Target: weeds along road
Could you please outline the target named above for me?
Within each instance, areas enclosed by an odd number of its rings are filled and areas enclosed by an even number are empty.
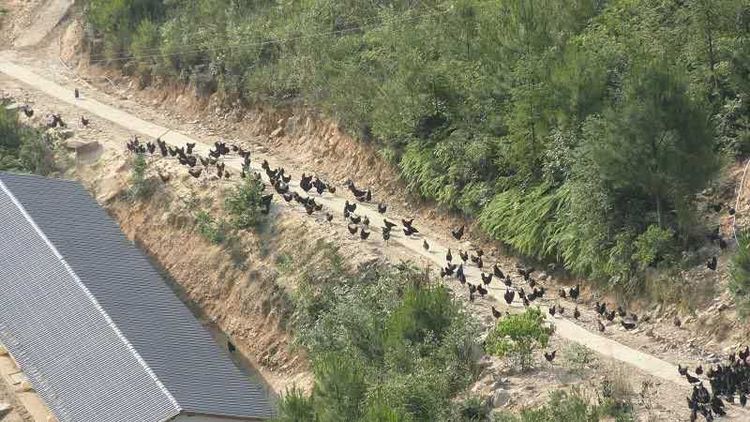
[[[150,122],[91,98],[74,99],[72,87],[65,87],[46,79],[35,73],[27,66],[15,63],[3,57],[0,61],[0,72],[51,97],[86,111],[92,115],[109,121],[135,133],[151,138],[161,137],[163,141],[175,146],[181,146],[188,142],[196,142],[195,151],[205,156],[209,149],[213,146]],[[650,354],[635,349],[593,332],[565,318],[553,318],[557,334],[561,337],[584,346],[597,353],[637,368],[650,375],[670,382],[687,390],[688,382],[678,374],[677,367],[673,364]],[[439,268],[444,265],[444,257],[449,246],[457,257],[456,245],[441,244],[438,236],[433,236],[428,228],[417,221],[415,225],[423,235],[408,239],[395,229],[387,248],[402,248],[405,255],[426,259]],[[324,209],[334,214],[333,223],[341,230],[346,230],[346,222],[341,218],[348,190],[338,189],[337,194],[315,197],[316,202],[323,204]],[[502,297],[506,286],[495,280],[489,287],[489,299],[484,299],[488,310],[491,304],[502,310],[517,311],[523,308],[520,303],[514,302],[512,307],[506,306]],[[368,217],[373,224],[373,234],[367,243],[383,243],[379,231],[383,216],[378,213],[375,205],[358,203],[357,214]],[[295,177],[290,185],[292,190],[304,195],[298,184],[299,176],[291,166],[286,166],[270,156],[252,153],[252,169],[261,173],[267,182],[266,175],[259,167],[263,159],[268,160],[272,168],[282,165]],[[475,283],[481,282],[479,269],[469,265],[466,269],[466,278]],[[241,171],[241,159],[232,157],[225,160],[227,167],[235,170],[235,175]],[[279,200],[279,196],[275,194],[274,207],[278,210],[291,206]],[[431,251],[425,251],[422,246],[423,239],[428,239]],[[401,217],[388,213],[388,220],[399,222]],[[311,217],[321,219],[322,215]]]

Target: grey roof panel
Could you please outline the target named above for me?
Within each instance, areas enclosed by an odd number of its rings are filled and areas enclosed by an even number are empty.
[[[73,182],[0,173],[0,177],[82,280],[126,337],[185,411],[195,413],[259,418],[272,416],[273,412],[263,388],[246,377],[216,344],[211,336],[174,294],[148,260],[123,234],[118,226],[78,183]]]
[[[61,421],[101,422],[160,421],[179,414],[177,409],[108,322],[62,262],[49,247],[5,192],[0,189],[0,308],[0,341],[11,351],[34,386]]]

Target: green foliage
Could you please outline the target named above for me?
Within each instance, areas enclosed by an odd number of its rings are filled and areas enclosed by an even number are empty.
[[[304,392],[296,388],[292,388],[284,394],[284,396],[278,401],[279,415],[276,419],[277,422],[290,422],[315,421],[314,413],[314,409],[311,398],[305,396]]]
[[[453,413],[451,399],[476,377],[479,349],[475,340],[479,330],[466,314],[459,303],[454,301],[444,288],[427,283],[420,274],[408,267],[376,267],[363,269],[357,276],[332,275],[328,281],[317,279],[303,282],[298,292],[295,319],[298,343],[306,348],[313,363],[315,383],[309,402],[302,402],[295,395],[289,398],[291,404],[281,406],[282,420],[289,420],[301,405],[286,410],[294,403],[311,403],[312,411],[305,420],[390,421],[430,421],[443,420]]]
[[[264,186],[261,182],[253,178],[246,178],[237,186],[233,189],[225,199],[224,206],[226,212],[230,217],[230,224],[237,229],[246,229],[257,228],[263,220],[262,207],[262,194]]]
[[[22,144],[19,153],[19,159],[24,168],[35,174],[46,176],[55,170],[55,161],[53,153],[45,136],[37,135],[28,137]]]
[[[0,102],[0,170],[5,171],[28,172],[47,176],[55,169],[53,153],[46,140],[38,131],[20,124],[18,121],[17,112],[13,110],[7,110],[4,103]]]
[[[199,93],[221,92],[228,98],[282,105],[307,104],[338,120],[351,134],[371,143],[398,168],[412,192],[479,219],[487,232],[522,254],[562,262],[571,273],[636,288],[647,267],[667,267],[679,262],[679,249],[702,239],[693,217],[693,199],[717,173],[718,156],[750,153],[750,13],[744,1],[600,0],[525,1],[481,0],[406,2],[388,1],[316,0],[289,2],[212,0],[153,2],[142,0],[89,0],[88,20],[104,44],[94,54],[130,60],[129,68],[144,74],[171,77],[194,84]]]
[[[524,313],[512,315],[501,319],[489,333],[485,342],[485,349],[487,353],[502,357],[508,357],[523,370],[531,368],[534,362],[533,353],[540,347],[546,347],[554,328],[548,325],[542,312],[537,308],[528,308]]]
[[[153,192],[154,187],[150,180],[145,176],[148,168],[148,162],[143,154],[138,153],[132,156],[131,163],[130,186],[127,193],[129,199],[134,202],[149,198]]]
[[[568,422],[572,421],[581,422],[594,422],[614,420],[618,422],[626,422],[634,420],[631,410],[616,409],[608,404],[592,404],[577,388],[569,392],[560,390],[552,392],[547,403],[539,408],[523,410],[519,415],[508,413],[497,414],[494,418],[494,422]]]
[[[196,223],[199,233],[206,239],[212,243],[217,244],[221,244],[226,239],[226,235],[223,221],[217,221],[209,214],[205,211],[200,211],[196,216]]]
[[[650,225],[646,231],[638,236],[634,243],[635,251],[633,257],[633,261],[642,269],[656,264],[669,256],[674,248],[673,238],[674,234],[670,229],[662,229],[654,225]]]
[[[738,248],[731,258],[730,265],[730,275],[729,290],[733,295],[739,309],[744,316],[750,315],[750,236],[744,233],[739,236],[738,243]]]
[[[481,397],[473,396],[461,401],[458,407],[456,416],[454,419],[461,422],[481,422],[489,420],[491,409]]]
[[[596,360],[596,359],[592,351],[584,346],[576,343],[571,343],[562,350],[562,358],[567,369],[574,373],[580,374],[587,370]]]

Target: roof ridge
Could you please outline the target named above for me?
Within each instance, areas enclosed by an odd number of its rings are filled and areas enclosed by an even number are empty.
[[[151,378],[172,404],[178,413],[183,410],[175,398],[162,382],[135,348],[120,330],[92,293],[66,261],[54,245],[47,237],[31,216],[20,202],[0,178],[0,188],[10,199],[30,225],[57,258],[85,295],[92,303],[97,311],[103,316],[106,322]]]

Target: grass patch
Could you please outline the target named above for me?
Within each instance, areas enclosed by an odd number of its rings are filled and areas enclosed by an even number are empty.
[[[518,416],[505,411],[494,416],[493,422],[592,422],[607,421],[626,422],[635,421],[629,399],[619,400],[610,399],[602,400],[601,396],[594,404],[579,388],[574,388],[569,392],[560,390],[552,392],[547,403],[537,408],[523,410]]]
[[[282,252],[277,256],[275,261],[277,270],[282,274],[286,274],[292,272],[294,268],[294,260],[292,256],[288,253]]]
[[[202,237],[214,244],[221,244],[226,239],[225,224],[222,219],[218,221],[205,211],[200,211],[196,216],[196,226]]]
[[[739,236],[738,246],[737,250],[731,258],[730,265],[730,276],[729,289],[733,296],[739,313],[746,318],[750,313],[750,236],[744,233]]]

